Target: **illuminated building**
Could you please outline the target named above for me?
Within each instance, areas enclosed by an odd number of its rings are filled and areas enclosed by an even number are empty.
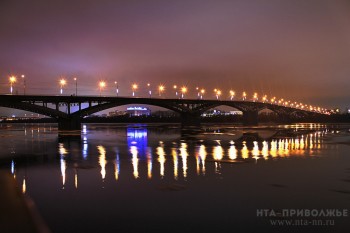
[[[130,116],[147,116],[151,115],[151,110],[149,108],[145,107],[134,106],[132,107],[128,107],[127,110],[127,114]]]

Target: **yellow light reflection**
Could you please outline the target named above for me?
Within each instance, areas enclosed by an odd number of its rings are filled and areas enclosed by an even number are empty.
[[[199,148],[199,156],[201,160],[202,166],[202,172],[204,176],[206,171],[205,165],[205,161],[207,153],[206,151],[206,147],[203,145],[202,144]]]
[[[26,181],[24,176],[23,180],[22,189],[22,193],[25,194],[26,192]]]
[[[153,168],[152,160],[152,156],[150,148],[147,148],[147,175],[148,179],[151,179],[152,177],[152,166]]]
[[[166,156],[162,142],[161,144],[156,150],[158,151],[156,152],[159,157],[158,156],[158,161],[160,164],[160,175],[163,179],[164,175],[164,167],[166,159],[165,158],[165,154]]]
[[[259,153],[258,143],[259,142],[255,141],[252,143],[254,144],[253,148],[252,153],[254,159],[257,160],[259,159],[260,151]]]
[[[277,157],[277,142],[276,140],[272,140],[271,142],[271,146],[270,153],[273,158]]]
[[[174,179],[177,180],[178,178],[178,159],[177,148],[172,148],[171,154],[172,153],[174,168],[173,166],[174,170]]]
[[[249,157],[249,151],[246,145],[246,143],[247,142],[243,141],[243,147],[241,151],[242,157],[244,159],[248,159]]]
[[[268,145],[269,144],[265,141],[263,141],[262,145],[263,143],[263,145],[261,153],[264,159],[268,159],[269,153],[268,148],[269,150]]]
[[[182,159],[182,163],[183,175],[185,179],[187,176],[187,168],[188,170],[187,163],[187,158],[188,154],[187,149],[187,144],[185,143],[181,143],[181,146],[179,150],[180,150],[180,155]]]
[[[106,156],[106,152],[105,147],[102,146],[102,145],[98,145],[100,146],[97,146],[98,152],[99,150],[99,164],[101,167],[101,173],[100,171],[103,182],[106,176],[106,170],[105,168],[107,163]]]
[[[237,149],[236,149],[233,141],[229,142],[231,143],[231,145],[228,151],[228,155],[231,160],[233,160],[237,159]]]
[[[213,150],[213,159],[216,160],[221,160],[223,159],[223,155],[224,155],[223,149],[221,145],[218,145],[214,147]]]
[[[130,148],[130,152],[132,155],[132,159],[133,171],[133,175],[135,179],[139,178],[138,165],[138,160],[139,162],[138,155],[138,150],[136,146],[131,146]]]
[[[75,180],[74,178],[75,183],[75,187],[77,190],[78,186],[78,176],[76,170],[75,171]]]
[[[120,168],[120,163],[119,156],[118,153],[114,162],[115,174],[114,173],[115,177],[115,179],[117,182],[119,178]]]

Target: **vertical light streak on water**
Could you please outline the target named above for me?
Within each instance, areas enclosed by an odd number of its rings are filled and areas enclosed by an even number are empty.
[[[178,180],[178,157],[177,148],[173,147],[171,150],[172,155],[173,159],[173,163],[174,177],[175,180]]]
[[[305,142],[303,134],[300,140],[300,147],[298,147],[302,150],[306,149],[305,148]]]
[[[206,172],[206,167],[205,162],[207,153],[206,151],[206,147],[203,145],[202,144],[199,148],[199,155],[201,160],[202,168],[202,172],[204,176]]]
[[[180,150],[179,148],[180,152],[180,155],[182,159],[182,164],[183,174],[184,178],[187,178],[187,168],[188,170],[187,163],[187,159],[188,155],[187,148],[187,143],[181,143]]]
[[[65,156],[68,152],[67,151],[64,147],[64,145],[63,143],[59,143],[59,147],[60,161],[61,174],[62,180],[62,187],[63,185],[62,189],[64,189],[66,181],[66,173],[67,165],[65,160]]]
[[[82,152],[84,160],[86,160],[88,156],[88,147],[87,138],[85,135],[83,138],[83,147]]]
[[[278,142],[278,154],[280,157],[284,157],[284,143],[282,139],[281,138]]]
[[[27,189],[26,184],[26,180],[24,176],[22,186],[22,193],[25,194]]]
[[[259,151],[258,143],[259,142],[255,141],[253,143],[254,147],[253,145],[252,156],[256,161],[259,159],[260,152]]]
[[[102,180],[104,183],[104,180],[106,176],[106,166],[107,162],[106,157],[106,150],[104,146],[100,145],[98,146],[97,147],[97,148],[99,152],[99,164],[101,168],[101,172],[100,172],[101,174]]]
[[[135,179],[139,178],[138,165],[139,160],[138,157],[138,148],[135,146],[131,146],[130,148],[130,152],[132,155],[132,161],[133,171],[133,175]]]
[[[275,139],[271,141],[270,153],[273,158],[277,157],[277,139],[276,141]]]
[[[262,148],[261,153],[264,159],[266,160],[268,159],[269,153],[268,142],[264,141],[262,143],[263,147]]]
[[[11,162],[11,174],[15,175],[15,164],[13,159]]]
[[[147,152],[147,178],[150,179],[152,178],[152,174],[153,164],[152,159],[153,161],[152,151],[150,147],[148,147],[147,150],[146,154]]]
[[[78,176],[77,171],[75,168],[75,172],[74,181],[75,187],[77,190],[78,186]]]
[[[237,151],[235,147],[235,143],[232,141],[230,141],[230,148],[228,150],[228,155],[231,160],[236,160],[237,158]]]
[[[160,142],[160,145],[156,148],[156,152],[159,157],[158,156],[158,161],[160,164],[160,175],[162,179],[164,177],[165,167],[164,169],[166,158],[165,160],[165,155],[166,155],[164,150],[164,146],[162,142]]]
[[[119,178],[120,168],[120,164],[119,155],[117,152],[116,158],[114,162],[115,174],[114,172],[115,178],[115,179],[117,182]]]
[[[243,141],[243,147],[241,151],[242,157],[244,159],[248,159],[249,157],[249,151],[246,145],[246,143],[247,142]]]

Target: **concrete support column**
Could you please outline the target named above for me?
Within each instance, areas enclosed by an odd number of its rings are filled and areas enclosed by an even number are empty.
[[[200,114],[194,113],[182,113],[181,116],[181,122],[182,126],[199,126],[200,124]]]
[[[243,124],[246,125],[258,125],[258,111],[244,111],[243,114]]]
[[[58,121],[58,130],[81,130],[81,122],[80,118],[71,118],[67,119],[63,118],[59,118]]]

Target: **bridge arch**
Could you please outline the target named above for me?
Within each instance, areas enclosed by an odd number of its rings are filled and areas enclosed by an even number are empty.
[[[6,102],[0,102],[0,107],[4,107],[9,108],[35,113],[46,116],[58,119],[59,118],[67,119],[69,118],[68,114],[65,113],[58,110],[57,110],[43,106],[38,105],[24,102],[12,102],[14,103]]]
[[[99,104],[89,107],[82,109],[71,114],[74,117],[84,117],[101,111],[116,107],[128,105],[133,104],[142,104],[152,106],[161,107],[166,109],[171,110],[180,114],[183,112],[181,109],[171,105],[163,103],[158,103],[156,104],[150,101],[146,101],[142,100],[143,101],[137,101],[137,99],[131,99],[130,101],[116,102],[108,102]]]

